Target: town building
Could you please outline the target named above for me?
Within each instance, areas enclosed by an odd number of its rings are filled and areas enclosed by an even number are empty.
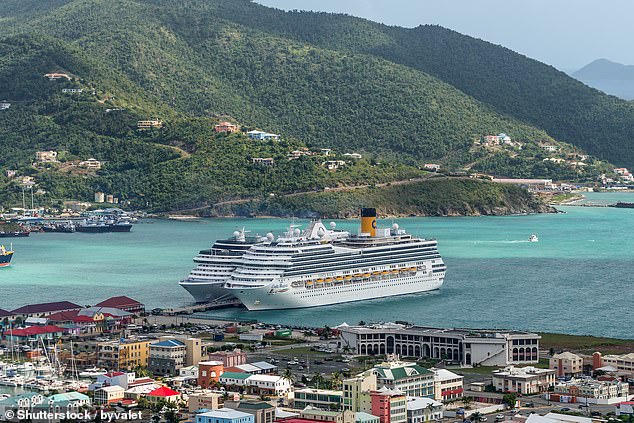
[[[556,370],[536,368],[531,366],[523,367],[508,366],[505,369],[494,371],[492,377],[492,384],[497,391],[506,392],[516,392],[522,394],[533,394],[545,392],[555,386],[555,380]]]
[[[342,384],[343,394],[342,408],[345,410],[350,410],[354,412],[358,412],[371,409],[370,405],[368,393],[377,389],[377,373],[367,371],[356,376],[356,377],[344,379]]]
[[[93,158],[89,158],[88,160],[82,161],[77,165],[80,167],[95,170],[100,170],[102,166],[102,162]]]
[[[247,380],[251,375],[251,374],[239,372],[223,372],[219,379],[220,383],[229,387],[235,386],[236,387],[244,387],[248,384]]]
[[[98,365],[107,369],[113,369],[120,370],[125,369],[130,370],[138,366],[147,367],[148,365],[150,341],[144,341],[132,339],[123,339],[116,341],[102,342],[97,344],[97,361]]]
[[[190,413],[196,412],[201,409],[214,410],[219,408],[220,401],[219,401],[222,396],[221,394],[212,392],[195,392],[188,395],[188,399],[187,406]]]
[[[224,372],[224,367],[222,361],[202,361],[198,363],[198,385],[204,388],[208,388],[214,384],[219,383]]]
[[[198,365],[193,365],[191,366],[184,367],[180,369],[179,370],[179,377],[186,379],[193,379],[197,381],[199,373],[199,369]]]
[[[392,323],[358,326],[349,326],[343,325],[338,328],[340,335],[338,347],[341,351],[345,350],[358,355],[393,354],[420,359],[438,359],[450,363],[460,365],[504,366],[512,364],[530,364],[537,363],[539,359],[539,334],[517,331],[497,331],[466,329],[442,329]]]
[[[46,318],[48,323],[54,324],[66,329],[67,328],[76,327],[80,329],[80,333],[88,334],[108,332],[120,332],[125,325],[129,324],[132,320],[133,315],[125,311],[119,309],[103,307],[90,307],[75,311],[58,312],[50,315]]]
[[[312,388],[304,388],[302,389],[295,389],[294,394],[294,399],[293,408],[298,409],[303,409],[310,406],[311,407],[324,410],[340,410],[343,400],[343,391],[339,390],[314,389]]]
[[[2,110],[6,110],[10,108],[11,104],[11,103],[5,101],[1,101],[3,102],[0,102],[0,111]]]
[[[629,396],[629,384],[614,378],[607,380],[597,380],[586,378],[574,378],[568,381],[561,381],[556,384],[553,393],[566,396],[576,398],[576,402],[582,402],[586,399],[603,400],[616,400],[620,401],[627,400]]]
[[[138,130],[140,130],[159,129],[163,127],[163,123],[161,120],[155,119],[151,119],[147,120],[141,120],[137,122],[137,126]]]
[[[355,423],[380,423],[380,419],[378,417],[368,413],[364,412],[356,412],[355,415]]]
[[[594,368],[606,366],[611,366],[620,371],[630,372],[634,372],[634,353],[631,353],[619,355],[610,355],[602,356],[601,353],[595,353],[594,356],[598,357],[599,362],[600,366]]]
[[[124,399],[125,389],[119,386],[113,385],[115,386],[105,386],[94,391],[94,403],[98,405],[105,405],[118,402]]]
[[[214,361],[221,361],[226,368],[233,367],[241,365],[246,364],[247,360],[247,354],[239,349],[235,349],[230,351],[217,351],[209,354],[208,356],[209,360]]]
[[[254,157],[253,159],[252,157],[252,163],[255,164],[265,166],[273,166],[274,164],[274,159],[269,157],[269,158]]]
[[[630,416],[634,415],[634,401],[624,401],[617,404],[616,403],[615,410],[615,414],[618,416],[624,415],[626,416]]]
[[[115,296],[101,302],[95,305],[95,307],[110,307],[115,308],[126,311],[133,314],[140,315],[145,313],[145,305],[133,299],[126,296]]]
[[[464,377],[456,374],[446,369],[440,369],[432,368],[431,370],[434,375],[434,399],[437,401],[445,401],[454,400],[463,397],[464,389],[463,383]]]
[[[31,317],[45,317],[51,314],[62,311],[66,311],[81,310],[82,307],[76,304],[66,301],[60,301],[62,302],[57,302],[34,304],[24,306],[11,311],[16,318],[18,317],[25,319]]]
[[[53,325],[48,325],[44,326],[31,326],[24,328],[11,328],[7,330],[5,329],[2,335],[2,339],[8,344],[12,343],[15,344],[23,344],[27,345],[41,340],[56,341],[64,334],[64,329]]]
[[[148,368],[153,374],[163,376],[174,376],[178,374],[180,368],[184,367],[186,352],[186,344],[177,339],[166,339],[155,343],[150,344],[150,353]]]
[[[12,415],[8,411],[14,413],[14,416],[19,416],[18,412],[23,414],[35,412],[35,408],[47,402],[47,398],[39,393],[22,393],[0,400],[0,415],[4,420],[17,422],[21,420],[17,419],[19,418],[9,419],[5,417]]]
[[[390,361],[374,367],[370,371],[376,374],[377,378],[377,385],[380,387],[385,387],[403,392],[408,396],[434,398],[434,373],[414,363],[401,362],[397,361]]]
[[[239,130],[238,126],[227,121],[224,121],[214,126],[214,128],[215,132],[220,133],[233,133],[238,131]]]
[[[101,192],[95,192],[94,195],[94,202],[97,203],[104,203],[105,201],[105,193]]]
[[[443,404],[433,399],[428,398],[408,397],[407,400],[407,423],[422,423],[432,421],[441,421],[443,418]]]
[[[36,154],[36,161],[40,163],[48,163],[57,162],[57,158],[58,154],[57,151],[49,150],[51,151],[37,151]]]
[[[254,416],[254,423],[272,423],[275,421],[276,407],[265,401],[252,401],[242,400],[240,401],[225,401],[224,407],[250,414]]]
[[[196,423],[255,423],[255,419],[253,415],[248,413],[227,408],[221,408],[196,415]]]
[[[303,420],[306,422],[318,422],[341,423],[354,423],[355,419],[355,413],[348,410],[340,411],[322,410],[311,407],[308,407],[301,411],[299,417],[300,417],[299,421]]]
[[[408,419],[407,410],[407,398],[405,393],[401,391],[392,389],[385,387],[383,387],[378,390],[370,392],[371,402],[371,414],[379,417],[380,423],[406,423]]]
[[[563,352],[553,355],[549,360],[549,369],[556,369],[556,374],[558,377],[571,376],[573,377],[582,374],[583,370],[583,359],[579,356],[570,352]]]
[[[240,372],[248,373],[253,374],[266,374],[275,373],[279,369],[275,365],[265,362],[256,362],[254,363],[248,363],[226,368],[225,367],[225,371]]]
[[[552,179],[530,179],[522,178],[518,179],[508,178],[495,178],[491,181],[498,183],[518,185],[532,192],[545,192],[556,191],[558,190],[557,185],[553,183]]]
[[[181,398],[180,392],[174,390],[166,386],[162,386],[149,392],[146,396],[149,402],[155,404],[161,402],[170,402],[174,403],[179,401]]]

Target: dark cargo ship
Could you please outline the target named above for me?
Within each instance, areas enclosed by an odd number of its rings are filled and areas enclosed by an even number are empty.
[[[621,208],[634,208],[634,203],[624,202],[618,202],[612,207]]]

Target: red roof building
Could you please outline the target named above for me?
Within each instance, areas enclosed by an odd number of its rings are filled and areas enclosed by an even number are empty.
[[[57,302],[34,304],[24,306],[12,311],[13,314],[24,318],[33,317],[45,317],[56,312],[67,311],[80,310],[82,307],[76,304],[66,301],[60,301],[62,302]]]
[[[45,326],[31,326],[26,328],[6,330],[3,333],[3,339],[14,342],[36,341],[40,339],[50,340],[54,340],[62,336],[64,331],[63,328],[51,325]]]
[[[238,126],[229,122],[225,121],[226,122],[221,122],[217,125],[215,125],[214,130],[219,133],[223,132],[226,133],[230,133],[237,132],[238,130]]]
[[[95,305],[94,307],[105,307],[114,308],[126,311],[135,314],[140,314],[145,312],[145,305],[137,301],[126,296],[115,296],[117,297],[112,297],[102,302]]]
[[[176,402],[181,396],[180,392],[174,390],[165,386],[156,389],[150,392],[146,395],[147,399],[151,402],[157,402],[161,400],[171,402]]]

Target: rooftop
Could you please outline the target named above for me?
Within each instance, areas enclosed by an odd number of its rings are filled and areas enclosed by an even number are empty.
[[[179,340],[175,339],[168,339],[166,340],[151,344],[151,347],[164,347],[169,348],[184,347],[185,345],[184,343]]]
[[[242,412],[237,410],[226,408],[214,410],[208,412],[199,414],[199,416],[209,417],[216,418],[243,418],[247,417],[247,418],[252,416],[251,414]]]
[[[425,409],[431,405],[433,407],[438,407],[443,405],[442,403],[429,398],[421,397],[408,397],[407,402],[407,407],[408,411],[411,410],[416,410]]]
[[[357,326],[352,326],[345,324],[336,327],[343,331],[357,333],[374,333],[378,331],[402,331],[406,333],[411,333],[434,336],[443,335],[459,335],[471,338],[494,338],[503,337],[506,335],[523,335],[533,337],[539,337],[534,333],[523,331],[502,329],[497,330],[459,328],[439,328],[422,326],[407,324],[388,322],[383,322]]]
[[[224,372],[221,376],[221,378],[226,379],[236,379],[243,380],[253,376],[254,375],[252,375],[248,373],[228,372]]]
[[[137,301],[126,296],[115,296],[101,302],[95,305],[95,307],[111,307],[115,308],[130,307],[143,307],[144,305]]]
[[[168,387],[164,386],[161,387],[152,391],[147,394],[149,396],[160,397],[164,397],[181,396],[180,392],[174,390]]]
[[[273,408],[274,406],[267,402],[261,401],[240,401],[238,405],[239,410],[240,409],[250,409],[254,410],[265,409]]]
[[[398,380],[425,375],[432,375],[433,373],[429,370],[422,367],[416,364],[410,363],[388,363],[387,365],[383,364],[376,367],[373,370],[379,378],[393,380]]]
[[[568,359],[579,360],[582,358],[577,355],[573,353],[566,351],[561,353],[553,355],[552,358],[555,359]]]
[[[49,333],[62,333],[63,329],[57,326],[49,325],[47,326],[31,326],[23,329],[19,329],[5,330],[4,335],[7,336],[16,336],[20,337],[29,336],[41,335]]]
[[[24,314],[47,313],[76,309],[81,309],[82,307],[76,304],[66,301],[59,302],[55,302],[35,304],[27,305],[19,308],[12,311],[13,314]]]

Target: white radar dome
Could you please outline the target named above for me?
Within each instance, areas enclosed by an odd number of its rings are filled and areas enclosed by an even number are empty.
[[[399,225],[396,223],[395,222],[392,226],[392,228],[395,232],[396,231],[399,229]]]
[[[296,228],[294,231],[294,236],[296,236],[296,237],[300,235],[301,233],[300,229]]]
[[[274,240],[274,236],[273,233],[269,232],[270,233],[267,233],[266,237],[268,241],[272,241]]]
[[[325,236],[325,232],[324,228],[320,228],[317,230],[317,234],[320,238],[321,237]]]
[[[236,230],[236,231],[233,232],[233,236],[237,238],[240,234],[240,232]]]
[[[336,227],[336,223],[334,222],[330,222],[329,224],[330,228],[334,230]]]

